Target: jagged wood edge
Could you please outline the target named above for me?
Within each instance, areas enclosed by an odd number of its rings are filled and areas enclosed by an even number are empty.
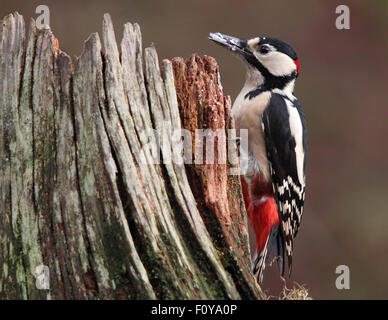
[[[137,152],[151,137],[144,135],[144,128],[163,125],[179,128],[180,122],[171,63],[164,60],[161,79],[155,48],[146,49],[146,82],[143,77],[140,29],[137,25],[125,24],[121,58],[118,52],[110,17],[105,15],[103,30],[105,55],[101,55],[101,45],[97,34],[92,34],[87,41],[83,54],[72,63],[71,59],[58,48],[57,41],[49,30],[37,31],[32,20],[28,40],[24,40],[24,23],[22,17],[16,13],[3,19],[0,34],[6,27],[10,28],[17,54],[3,65],[3,74],[18,75],[23,77],[2,82],[2,106],[8,106],[11,100],[11,108],[1,108],[2,116],[1,127],[6,135],[1,144],[2,155],[22,155],[2,162],[1,201],[2,208],[1,228],[9,231],[2,236],[0,292],[8,292],[9,297],[40,298],[119,298],[156,298],[153,287],[158,287],[163,297],[209,298],[220,297],[238,298],[239,294],[218,258],[209,236],[195,205],[184,168],[174,163],[163,166],[144,165],[144,158],[150,157],[150,151]],[[50,292],[37,290],[35,286],[34,268],[44,261],[54,272],[53,279],[55,289]],[[152,266],[159,266],[169,278],[167,286]],[[138,248],[141,241],[152,250],[145,254]],[[112,255],[124,262],[120,265],[110,264]],[[167,244],[172,246],[173,250],[161,253],[161,248]],[[187,226],[195,239],[188,244]],[[46,232],[45,224],[52,225],[52,234]],[[49,103],[41,103],[42,95],[49,99]],[[198,257],[192,258],[193,250],[199,248],[202,252],[195,251]],[[152,101],[149,115],[147,95]],[[169,186],[163,185],[165,177],[169,177]],[[130,292],[129,287],[137,288],[137,294]],[[54,87],[49,95],[43,90]],[[133,239],[132,232],[143,238]],[[2,55],[0,59],[9,59],[8,55]],[[8,119],[16,120],[8,126]],[[205,260],[193,261],[200,256]],[[16,269],[8,271],[8,265]],[[1,41],[0,53],[4,45]],[[45,72],[39,68],[46,66]],[[165,264],[167,256],[170,262]]]

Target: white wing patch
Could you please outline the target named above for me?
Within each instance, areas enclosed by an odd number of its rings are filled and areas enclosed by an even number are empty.
[[[304,168],[304,158],[305,156],[303,146],[303,128],[301,120],[297,109],[292,104],[288,99],[284,99],[287,106],[288,111],[289,115],[289,122],[291,133],[294,138],[296,144],[295,149],[297,169],[298,179],[300,184],[304,187],[305,185],[305,180],[303,166]]]

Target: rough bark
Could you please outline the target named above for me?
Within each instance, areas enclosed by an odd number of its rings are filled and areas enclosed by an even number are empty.
[[[109,14],[104,16],[102,44],[97,33],[88,36],[81,57],[72,59],[59,49],[58,42],[50,30],[37,30],[32,19],[27,36],[23,18],[17,12],[4,18],[0,27],[0,264],[0,299],[220,299],[261,298],[262,294],[251,273],[246,226],[246,214],[241,194],[239,177],[228,173],[233,165],[226,163],[184,165],[182,153],[175,154],[176,146],[184,140],[173,133],[184,127],[192,137],[194,156],[198,153],[195,129],[219,129],[221,143],[214,145],[216,155],[227,150],[226,132],[234,126],[230,116],[230,99],[223,95],[216,61],[210,57],[200,58],[195,55],[186,61],[180,58],[163,61],[160,69],[155,47],[146,48],[143,57],[140,27],[136,24],[126,23],[119,51]],[[38,289],[36,285],[37,269],[41,265],[47,266],[50,273],[50,290]],[[158,136],[163,146],[159,163],[154,162]],[[229,148],[230,157],[237,158],[237,149]],[[170,161],[171,155],[183,161]]]

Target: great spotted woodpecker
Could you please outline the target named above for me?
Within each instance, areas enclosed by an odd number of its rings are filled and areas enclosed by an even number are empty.
[[[295,81],[299,74],[299,62],[295,51],[285,42],[270,37],[258,37],[250,39],[241,39],[217,33],[210,33],[209,39],[220,45],[233,51],[242,59],[247,68],[245,85],[237,97],[232,108],[232,114],[237,129],[248,129],[248,150],[242,150],[247,153],[249,161],[248,171],[241,180],[245,202],[249,218],[249,226],[253,233],[255,248],[251,248],[254,273],[262,284],[265,267],[271,252],[277,260],[281,276],[284,276],[284,252],[287,256],[289,276],[291,272],[293,251],[293,241],[300,225],[305,197],[306,122],[301,106],[293,93]]]

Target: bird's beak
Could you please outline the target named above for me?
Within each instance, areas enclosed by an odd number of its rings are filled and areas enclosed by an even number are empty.
[[[247,46],[247,40],[234,37],[222,34],[217,32],[218,33],[210,33],[209,35],[209,39],[214,42],[232,51],[240,54],[244,56],[248,55],[252,54],[251,53]]]

